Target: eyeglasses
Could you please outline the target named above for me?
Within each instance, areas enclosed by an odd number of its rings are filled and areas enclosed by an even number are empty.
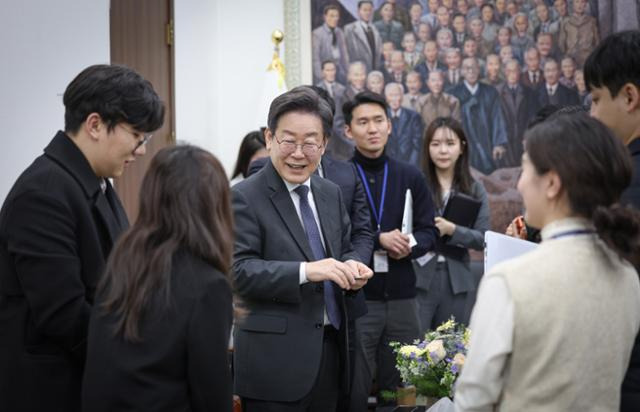
[[[136,140],[138,140],[138,141],[133,151],[134,153],[139,148],[144,145],[148,143],[148,141],[154,136],[150,133],[145,134],[131,130],[119,123],[118,125],[124,129],[124,130],[133,135]]]
[[[286,155],[294,153],[297,149],[300,146],[304,155],[310,156],[314,156],[318,154],[323,146],[313,143],[308,143],[298,144],[291,140],[284,140],[280,141],[274,135],[274,138],[280,147],[281,152]]]

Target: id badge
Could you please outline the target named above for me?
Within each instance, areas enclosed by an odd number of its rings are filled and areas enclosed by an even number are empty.
[[[387,273],[389,270],[388,255],[385,250],[378,250],[374,252],[374,273]]]

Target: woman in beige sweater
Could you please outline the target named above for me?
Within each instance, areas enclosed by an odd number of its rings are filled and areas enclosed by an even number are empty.
[[[620,387],[628,364],[632,346],[640,325],[640,282],[631,262],[637,265],[640,254],[640,222],[637,212],[616,205],[621,193],[631,181],[632,165],[625,147],[599,122],[582,113],[557,115],[529,130],[525,136],[525,151],[518,188],[523,197],[527,222],[542,229],[542,243],[534,251],[496,266],[483,279],[471,320],[471,340],[467,361],[457,384],[455,402],[457,411],[588,411],[618,411],[620,401]]]

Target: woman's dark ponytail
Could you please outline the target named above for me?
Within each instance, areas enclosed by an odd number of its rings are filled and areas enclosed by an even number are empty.
[[[593,211],[592,219],[599,237],[612,249],[618,253],[618,255],[632,263],[636,268],[640,267],[640,211],[634,209],[628,206],[623,206],[618,203],[610,207],[599,206]]]

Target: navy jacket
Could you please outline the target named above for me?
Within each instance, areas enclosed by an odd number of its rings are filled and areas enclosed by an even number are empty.
[[[427,252],[434,249],[438,231],[434,224],[434,207],[431,196],[424,177],[420,170],[406,163],[388,157],[384,153],[380,158],[374,159],[366,158],[356,150],[353,161],[362,167],[377,209],[380,203],[384,170],[384,164],[388,161],[388,177],[384,209],[379,232],[372,213],[371,224],[376,232],[374,250],[381,249],[379,238],[380,232],[387,232],[397,229],[401,230],[406,190],[411,189],[413,200],[413,234],[417,242],[409,256],[399,260],[389,258],[389,273],[375,273],[364,288],[366,299],[371,300],[392,300],[412,298],[416,296],[416,276],[413,269],[411,259],[421,256]]]

